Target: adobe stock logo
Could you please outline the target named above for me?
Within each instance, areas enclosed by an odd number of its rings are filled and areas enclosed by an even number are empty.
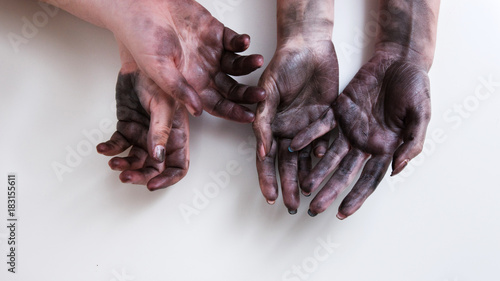
[[[340,247],[340,244],[334,243],[331,238],[331,236],[328,236],[327,239],[319,238],[316,239],[318,245],[313,251],[313,255],[307,257],[302,260],[301,264],[297,265],[293,265],[290,270],[285,271],[282,276],[282,281],[295,281],[308,280],[312,274],[318,270],[321,263],[326,261],[334,252],[334,251]]]
[[[22,17],[21,20],[23,25],[22,26],[19,35],[18,33],[10,32],[7,36],[12,47],[15,53],[20,53],[20,46],[23,45],[28,44],[30,40],[39,34],[40,29],[48,25],[50,19],[54,17],[58,14],[60,9],[45,3],[39,2],[38,4],[42,10],[35,12],[30,18],[26,17]]]

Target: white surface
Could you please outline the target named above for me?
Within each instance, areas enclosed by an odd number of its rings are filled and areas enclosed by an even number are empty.
[[[251,127],[213,118],[206,114],[191,121],[191,166],[187,177],[169,189],[151,193],[143,187],[121,184],[116,173],[107,167],[108,158],[97,154],[93,148],[71,172],[65,173],[60,182],[51,165],[55,162],[65,164],[68,149],[84,149],[88,141],[82,131],[97,130],[102,120],[116,120],[113,109],[115,79],[120,65],[113,35],[60,11],[16,54],[7,38],[9,32],[20,33],[24,17],[30,18],[41,9],[35,2],[1,0],[0,17],[0,133],[0,179],[2,186],[0,197],[0,261],[7,255],[6,202],[6,180],[8,172],[16,172],[19,180],[18,274],[9,274],[5,262],[0,267],[0,280],[98,280],[102,281],[209,280],[284,280],[305,280],[307,275],[285,275],[296,266],[306,266],[308,280],[375,281],[432,281],[499,280],[498,265],[500,261],[500,190],[498,166],[500,129],[500,45],[499,1],[446,1],[442,2],[436,58],[431,72],[433,116],[428,135],[443,134],[429,142],[424,153],[406,172],[392,180],[386,177],[377,190],[355,216],[340,222],[335,217],[339,200],[323,214],[311,219],[306,213],[310,199],[303,199],[298,215],[289,216],[280,198],[275,206],[268,206],[260,193],[255,169]],[[249,52],[263,54],[268,62],[275,48],[275,3],[267,0],[248,1],[206,0],[200,2],[233,29],[252,35],[253,44]],[[378,8],[369,0],[339,0],[336,4],[336,22],[334,38],[341,66],[341,88],[345,86],[369,55],[371,45],[356,49],[360,52],[349,56],[342,48],[356,45],[357,35],[371,20],[370,13]],[[230,177],[230,183],[188,222],[179,211],[182,204],[193,206],[195,193],[214,181],[209,173],[221,173],[230,161],[235,161],[243,168],[240,174]],[[481,84],[481,77],[498,82],[490,95],[476,104],[475,91]],[[469,110],[465,118],[453,113],[445,117],[447,111],[464,102]],[[215,3],[236,3],[232,11],[217,13]],[[239,81],[256,84],[261,70]],[[332,252],[326,252],[320,240],[336,243]],[[109,138],[111,131],[106,130],[101,139]]]

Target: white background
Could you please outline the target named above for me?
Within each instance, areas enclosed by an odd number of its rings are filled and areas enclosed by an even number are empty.
[[[335,217],[340,200],[314,219],[306,214],[310,199],[303,198],[298,214],[290,217],[280,198],[275,206],[269,206],[260,193],[255,166],[254,142],[250,125],[241,125],[214,118],[205,113],[201,118],[191,119],[191,165],[188,175],[173,187],[152,193],[141,186],[124,185],[107,165],[108,158],[86,150],[89,140],[82,132],[100,130],[99,123],[111,120],[115,125],[114,84],[120,65],[116,44],[110,32],[97,28],[61,11],[15,52],[7,36],[10,32],[21,34],[23,16],[29,19],[42,10],[35,1],[1,0],[0,15],[0,178],[2,189],[0,196],[0,280],[71,280],[128,281],[183,280],[290,280],[392,281],[419,280],[432,281],[499,280],[500,248],[500,189],[498,168],[500,128],[500,8],[499,1],[446,1],[442,2],[436,57],[431,71],[433,115],[425,151],[404,173],[392,179],[386,177],[377,190],[356,214],[342,222]],[[334,39],[340,63],[341,90],[370,55],[374,37],[362,30],[374,22],[375,0],[337,0]],[[275,47],[275,2],[267,0],[247,1],[205,0],[200,2],[227,25],[239,32],[251,34],[253,44],[248,53],[262,53],[269,62]],[[7,272],[6,183],[9,171],[18,174],[18,272],[15,276]],[[227,163],[237,163],[242,170],[203,207],[192,203],[197,194],[214,181],[210,173],[224,173]],[[66,164],[67,151],[79,149],[84,152],[80,162],[59,180],[53,168],[54,163]],[[196,215],[183,217],[180,206],[200,207]],[[240,81],[256,84],[262,69]],[[231,4],[231,11],[218,12],[214,4]],[[490,91],[483,86],[482,79],[496,81]],[[113,130],[105,129],[101,141],[110,136]],[[334,244],[331,249],[324,248],[324,240]],[[465,108],[460,116],[458,106]]]

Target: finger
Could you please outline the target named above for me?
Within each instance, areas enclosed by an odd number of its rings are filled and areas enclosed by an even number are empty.
[[[164,163],[157,163],[156,160],[148,156],[143,167],[138,169],[132,170],[126,170],[121,173],[119,177],[123,183],[128,183],[142,185],[146,185],[148,181],[162,172],[164,167]]]
[[[275,82],[272,78],[267,78],[271,76],[265,72],[259,81],[259,86],[265,90],[266,94],[266,99],[257,105],[255,120],[253,123],[253,129],[257,142],[257,155],[261,160],[270,152],[273,139],[273,135],[271,125],[276,114],[279,101],[279,92]]]
[[[193,116],[197,116],[201,115],[203,108],[202,102],[198,94],[195,89],[191,87],[184,77],[175,66],[174,62],[165,63],[164,69],[160,71],[150,71],[154,73],[148,73],[157,85],[166,93],[171,96],[185,105],[188,110]]]
[[[392,167],[392,172],[391,176],[397,175],[406,167],[410,160],[411,160],[421,153],[425,140],[427,128],[430,121],[430,100],[425,100],[426,104],[419,109],[407,114],[406,119],[408,121],[407,126],[403,133],[403,142],[394,153]]]
[[[108,141],[98,144],[96,147],[98,153],[108,156],[113,156],[119,154],[124,151],[129,147],[131,146],[131,145],[120,132],[116,131],[111,137]]]
[[[223,43],[224,49],[233,52],[242,52],[246,50],[247,50],[250,45],[250,36],[246,34],[241,35],[237,33],[229,28],[225,27],[224,30],[223,39]]]
[[[267,155],[261,160],[257,156],[256,163],[260,187],[262,193],[269,204],[272,205],[274,204],[278,196],[278,186],[276,176],[275,157],[276,159],[277,143],[273,139],[269,154]]]
[[[302,190],[302,186],[310,173],[312,169],[312,159],[311,155],[312,147],[308,146],[303,149],[304,150],[299,151],[298,160],[298,170],[299,186]],[[311,194],[302,192],[305,196],[309,196]]]
[[[372,157],[366,164],[360,177],[353,188],[344,199],[341,204],[337,216],[340,219],[344,219],[358,210],[367,198],[371,195],[385,175],[391,161],[391,157],[387,155]]]
[[[308,196],[317,189],[327,176],[335,170],[344,157],[349,151],[349,146],[347,142],[343,136],[339,134],[339,136],[332,144],[324,156],[317,164],[303,181],[301,181],[301,188],[304,194],[304,195]]]
[[[151,179],[147,184],[148,189],[152,191],[173,185],[182,179],[187,174],[189,167],[189,127],[188,116],[184,108],[180,108],[176,113],[174,117],[175,120],[173,124],[171,134],[167,146],[167,152],[165,164],[166,168],[161,174]]]
[[[111,159],[108,163],[111,169],[117,171],[121,171],[137,169],[141,168],[144,164],[147,157],[148,157],[148,153],[144,149],[133,146],[127,157],[115,157]]]
[[[262,66],[264,62],[264,58],[260,55],[255,54],[248,56],[241,56],[236,54],[232,52],[226,52],[222,55],[221,62],[221,70],[225,73],[236,76],[246,75],[254,71]]]
[[[165,160],[166,147],[171,131],[173,119],[176,108],[176,103],[174,99],[166,95],[155,95],[151,102],[151,119],[147,138],[148,144],[148,152],[150,156],[160,163]]]
[[[332,134],[332,131],[330,131],[312,142],[312,146],[314,147],[314,153],[316,157],[321,158],[324,156],[328,148],[331,134]]]
[[[311,143],[316,139],[326,134],[330,131],[336,126],[336,122],[334,117],[333,110],[330,108],[322,114],[320,118],[298,133],[292,140],[290,149],[293,151],[297,151],[302,149]]]
[[[300,201],[298,181],[298,152],[290,152],[288,149],[291,140],[287,139],[280,139],[278,143],[279,154],[278,155],[278,167],[280,175],[281,187],[285,206],[287,207],[290,214],[296,214],[299,206]]]
[[[221,72],[215,76],[215,81],[216,85],[222,95],[231,101],[238,103],[253,104],[261,101],[265,99],[266,95],[264,89],[257,87],[249,86],[237,83],[234,79]]]
[[[326,210],[338,196],[341,193],[350,185],[358,173],[361,169],[364,162],[368,156],[357,149],[352,149],[344,158],[341,162],[338,169],[334,173],[330,179],[314,198],[310,204],[309,215],[314,216]]]
[[[250,123],[254,121],[255,117],[254,113],[249,109],[245,107],[235,103],[229,100],[222,96],[219,92],[214,89],[207,89],[202,92],[202,97],[204,108],[206,111],[212,115],[223,118],[229,120],[241,123]]]
[[[147,140],[148,128],[143,125],[133,121],[129,122],[120,120],[117,124],[117,131],[121,133],[125,138],[125,135],[130,145],[134,145],[147,150]]]

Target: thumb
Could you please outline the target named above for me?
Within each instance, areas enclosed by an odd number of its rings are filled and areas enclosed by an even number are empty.
[[[394,176],[398,174],[407,166],[410,161],[422,152],[425,140],[427,128],[430,120],[430,102],[427,100],[428,105],[419,108],[419,112],[414,109],[411,114],[407,115],[406,119],[409,120],[403,133],[403,143],[398,147],[393,156],[392,169],[393,170],[391,176]]]
[[[151,100],[150,115],[151,116],[149,129],[147,138],[148,148],[148,152],[150,156],[160,163],[165,161],[166,147],[172,128],[173,118],[176,108],[176,103],[174,99],[164,93],[160,93]]]
[[[256,111],[256,115],[253,124],[253,128],[257,142],[257,157],[262,161],[265,157],[270,152],[273,140],[273,134],[271,125],[276,114],[279,101],[279,94],[275,81],[264,73],[259,82],[258,86],[263,88],[265,90],[267,98],[263,101],[259,102]]]

